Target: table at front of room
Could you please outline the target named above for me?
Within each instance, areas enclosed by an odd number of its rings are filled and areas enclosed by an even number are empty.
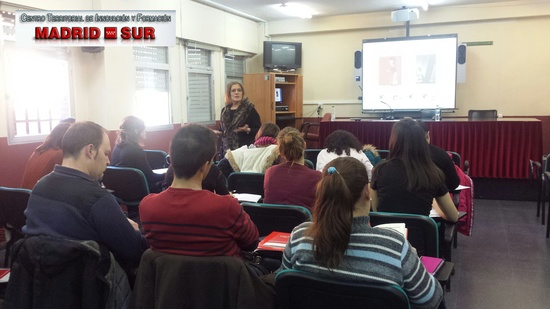
[[[524,179],[528,178],[529,172],[529,159],[540,161],[542,157],[542,124],[540,120],[533,118],[500,118],[496,121],[470,121],[460,118],[437,121],[424,121],[430,128],[431,143],[449,151],[454,151],[460,154],[462,159],[470,161],[470,177],[493,178]],[[364,144],[372,144],[379,149],[389,149],[389,139],[392,127],[397,120],[366,120],[360,121],[339,120],[321,122],[319,132],[319,144],[324,145],[325,138],[332,132],[339,129],[346,130],[354,134]]]

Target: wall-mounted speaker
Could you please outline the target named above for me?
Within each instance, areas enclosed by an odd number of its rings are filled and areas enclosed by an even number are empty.
[[[362,82],[362,51],[358,50],[354,52],[354,79],[356,83],[360,86],[361,86]]]
[[[466,55],[467,45],[465,44],[459,44],[457,48],[457,83],[465,83],[466,81]]]

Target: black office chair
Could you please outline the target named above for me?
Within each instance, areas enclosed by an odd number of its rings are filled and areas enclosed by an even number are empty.
[[[157,169],[167,168],[169,164],[167,159],[168,155],[165,151],[159,150],[144,150],[145,154],[146,154],[147,160],[152,170]]]
[[[307,144],[311,147],[320,147],[323,145],[319,145],[319,135],[318,131],[321,123],[315,122],[305,122],[300,126],[300,131],[303,137]],[[325,113],[320,121],[331,121],[332,113]]]
[[[543,156],[543,160],[541,172],[541,193],[540,191],[541,209],[542,214],[541,217],[541,222],[543,226],[545,224],[546,202],[550,195],[550,179],[546,172],[550,172],[550,165],[547,163],[550,158],[550,154]],[[550,215],[550,208],[548,212]]]
[[[117,198],[117,201],[121,204],[129,206],[138,206],[143,198],[150,193],[147,181],[142,171],[136,168],[108,166],[103,177],[102,182],[107,189],[112,190],[113,195]]]
[[[10,232],[10,237],[7,242],[5,248],[5,252],[4,267],[8,267],[11,248],[16,241],[23,238],[25,236],[21,229],[26,223],[26,217],[24,214],[31,192],[31,190],[20,188],[16,188],[0,187],[0,226]]]
[[[292,270],[283,270],[277,274],[275,284],[276,296],[278,308],[285,309],[328,308],[362,309],[366,308],[373,309],[406,309],[410,308],[408,297],[401,287],[394,285],[389,285],[370,283],[347,282],[331,279],[300,271]]]
[[[304,153],[304,155],[305,159],[309,160],[313,163],[314,167],[314,170],[316,167],[317,157],[320,152],[323,149],[316,149],[310,148],[312,149],[306,149]]]
[[[306,207],[294,205],[273,204],[259,203],[243,202],[241,204],[245,212],[249,215],[251,219],[257,227],[261,238],[268,235],[274,231],[292,233],[293,228],[304,222],[312,221],[312,214]]]
[[[229,175],[228,180],[228,189],[230,192],[243,193],[255,194],[259,195],[264,196],[264,186],[263,188],[264,180],[264,173],[242,172],[234,172]]]
[[[456,165],[461,169],[463,170],[466,175],[469,175],[469,161],[467,160],[462,161],[462,158],[460,154],[456,152],[452,151],[447,151],[451,156],[452,159],[455,165]]]
[[[423,215],[399,213],[379,212],[370,212],[370,221],[372,226],[387,223],[405,223],[408,233],[407,239],[413,247],[415,247],[419,256],[427,255],[433,257],[439,257],[439,233],[437,223],[432,218]]]
[[[531,184],[535,186],[537,195],[537,217],[541,216],[540,215],[542,200],[542,187],[543,183],[542,179],[544,178],[542,171],[542,166],[540,162],[529,159],[529,177]],[[543,223],[545,218],[542,218]]]
[[[468,113],[468,120],[473,121],[492,121],[497,120],[498,115],[496,109],[491,109],[493,110],[469,110]]]

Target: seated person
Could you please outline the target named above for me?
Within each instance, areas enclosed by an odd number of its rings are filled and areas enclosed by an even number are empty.
[[[428,148],[428,144],[425,138],[424,131],[416,121],[411,118],[405,118],[394,124],[391,132],[389,144],[390,152],[386,160],[378,164],[374,169],[371,184],[371,194],[373,209],[377,211],[429,215],[432,207],[447,221],[456,222],[458,218],[458,213],[450,196],[445,183],[445,175],[433,162]],[[436,203],[432,203],[435,197]]]
[[[363,163],[366,169],[370,179],[373,166],[363,151],[361,143],[352,133],[344,130],[336,130],[327,136],[325,143],[325,148],[318,154],[316,166],[316,170],[322,171],[327,163],[338,157],[352,157],[357,159]]]
[[[278,163],[277,142],[276,138],[279,132],[279,128],[276,124],[269,122],[265,122],[260,128],[256,135],[254,144],[247,146],[243,146],[237,149],[227,151],[224,158],[218,162],[218,166],[227,179],[232,172],[249,172],[264,173],[271,166]]]
[[[436,308],[443,300],[442,288],[437,280],[427,272],[408,241],[400,233],[387,229],[379,229],[369,226],[369,217],[370,205],[368,185],[368,175],[361,162],[352,158],[345,157],[335,159],[326,165],[318,188],[316,201],[313,213],[314,221],[303,223],[293,230],[283,255],[281,269],[294,269],[344,281],[387,284],[393,284],[402,287],[413,306],[424,308]]]
[[[124,118],[119,130],[118,135],[112,155],[111,162],[113,166],[131,167],[141,170],[145,176],[147,180],[150,192],[160,192],[163,178],[164,180],[164,175],[154,173],[147,160],[146,155],[142,147],[144,144],[146,137],[145,123],[140,119],[134,116],[129,116]]]
[[[220,195],[225,195],[229,194],[227,186],[227,181],[217,166],[213,164],[210,169],[206,177],[202,183],[202,188]],[[172,165],[170,165],[167,170],[162,186],[162,189],[165,190],[172,184],[174,178],[174,174]]]
[[[71,125],[71,123],[64,122],[60,122],[51,132],[42,144],[35,149],[28,161],[23,174],[23,180],[20,188],[32,189],[38,181],[44,176],[52,172],[56,164],[57,165],[62,164],[63,156],[63,152],[61,149],[61,142],[65,133]]]
[[[171,254],[177,254],[195,256],[241,256],[241,250],[252,251],[256,249],[259,238],[258,230],[236,199],[228,195],[218,195],[212,192],[202,189],[202,183],[212,165],[213,158],[216,154],[216,134],[209,129],[199,124],[188,124],[180,129],[171,141],[170,152],[171,164],[174,171],[174,179],[171,186],[161,193],[147,195],[140,204],[140,216],[145,234],[151,245],[151,249]]]
[[[264,181],[264,203],[285,204],[304,206],[311,210],[314,204],[316,186],[321,177],[321,173],[304,165],[304,158],[305,142],[301,133],[296,129],[288,126],[279,133],[277,140],[282,163],[271,167],[266,171]]]
[[[420,120],[416,120],[425,133],[425,137],[428,144],[430,154],[433,161],[438,168],[442,170],[445,176],[445,181],[448,191],[452,191],[457,188],[460,183],[460,179],[455,168],[455,164],[449,155],[445,150],[430,143],[430,132],[428,126],[424,122]]]
[[[53,172],[42,178],[33,189],[25,212],[26,218],[26,224],[23,228],[24,233],[30,235],[43,235],[66,238],[76,240],[92,240],[106,246],[123,266],[137,266],[143,253],[148,247],[147,241],[140,233],[136,223],[126,218],[114,196],[102,187],[99,182],[109,162],[109,155],[111,150],[109,138],[105,129],[92,122],[77,122],[68,129],[62,140],[63,161],[61,165],[56,165]]]

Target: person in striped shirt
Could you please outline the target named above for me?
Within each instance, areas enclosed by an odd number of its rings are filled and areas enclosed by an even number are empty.
[[[257,247],[259,236],[257,228],[237,200],[230,195],[218,195],[210,191],[202,190],[202,182],[208,173],[211,166],[213,158],[216,153],[216,135],[209,129],[204,126],[196,124],[190,124],[181,128],[173,138],[170,148],[170,155],[175,177],[171,186],[163,192],[146,196],[140,204],[140,216],[145,234],[149,242],[151,249],[167,253],[194,256],[241,256],[241,250],[252,251]]]
[[[367,171],[359,160],[349,157],[342,157],[329,162],[323,170],[323,176],[318,185],[315,204],[313,212],[314,220],[297,226],[293,231],[283,254],[281,269],[293,269],[342,280],[398,285],[406,292],[413,308],[445,308],[442,289],[437,280],[431,275],[426,270],[408,241],[400,233],[387,229],[372,228],[369,224],[370,203]]]

